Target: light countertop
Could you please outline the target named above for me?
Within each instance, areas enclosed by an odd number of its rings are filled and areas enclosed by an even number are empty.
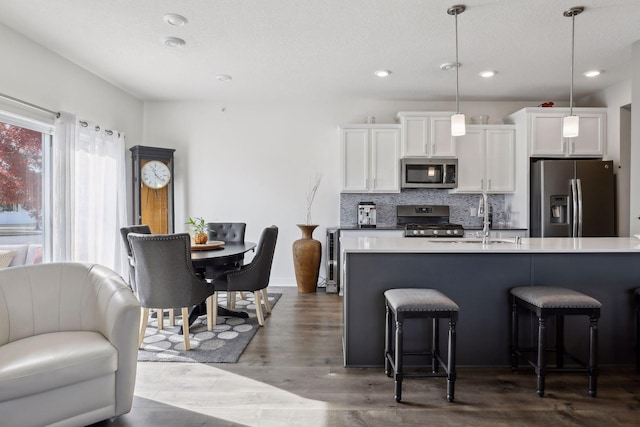
[[[593,252],[597,253],[634,252],[640,252],[640,239],[633,237],[608,238],[522,238],[520,244],[516,244],[514,239],[505,239],[493,238],[491,244],[484,246],[479,239],[421,238],[386,237],[344,237],[340,239],[341,251],[348,253],[580,253]]]

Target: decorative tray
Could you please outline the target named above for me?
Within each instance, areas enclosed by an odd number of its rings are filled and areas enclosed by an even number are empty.
[[[193,244],[191,245],[191,249],[195,251],[204,250],[210,250],[219,248],[223,246],[224,246],[225,242],[223,241],[210,241],[204,244]]]

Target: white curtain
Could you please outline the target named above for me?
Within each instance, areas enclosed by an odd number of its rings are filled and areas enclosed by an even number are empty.
[[[126,278],[127,272],[126,258],[119,230],[126,225],[126,183],[124,135],[115,130],[107,131],[92,123],[81,122],[72,114],[62,113],[56,124],[53,151],[53,206],[52,255],[53,261],[70,261],[98,263],[107,266]]]

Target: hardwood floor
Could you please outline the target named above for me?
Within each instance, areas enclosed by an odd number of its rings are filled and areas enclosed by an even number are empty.
[[[444,378],[408,379],[403,384],[403,403],[396,403],[393,396],[393,380],[385,375],[382,368],[343,368],[342,363],[342,297],[326,293],[298,294],[295,288],[269,288],[271,292],[283,292],[282,298],[236,364],[161,363],[139,362],[135,397],[132,411],[112,422],[99,423],[94,426],[128,426],[143,427],[173,426],[258,426],[262,427],[335,426],[428,426],[432,425],[481,426],[601,426],[640,425],[640,375],[631,367],[618,368],[602,367],[596,398],[587,397],[587,377],[580,374],[554,374],[547,376],[546,397],[540,399],[535,392],[535,376],[529,368],[513,375],[509,368],[460,368],[456,385],[455,403],[448,403],[445,397],[446,386]]]

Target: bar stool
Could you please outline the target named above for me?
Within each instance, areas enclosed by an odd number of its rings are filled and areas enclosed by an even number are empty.
[[[395,382],[395,400],[400,403],[402,392],[402,382],[404,378],[415,377],[447,377],[447,400],[451,403],[454,399],[454,386],[456,378],[455,364],[456,344],[456,333],[455,328],[459,310],[458,305],[441,292],[433,289],[400,288],[384,291],[386,311],[385,344],[385,372],[390,378],[393,374]],[[418,353],[403,352],[403,321],[408,318],[418,318],[431,319],[433,331],[430,351]],[[424,355],[432,357],[431,373],[405,372],[403,361],[404,355]],[[449,318],[447,363],[445,364],[440,354],[439,347],[439,318]],[[444,369],[445,373],[439,373],[439,365]],[[395,337],[395,349],[392,343]]]
[[[510,289],[512,307],[511,330],[511,356],[512,372],[518,372],[518,357],[525,359],[535,370],[537,377],[537,394],[542,398],[545,390],[545,376],[547,372],[587,372],[589,380],[588,392],[591,397],[596,396],[598,370],[597,365],[597,352],[598,320],[600,316],[601,302],[585,294],[569,289],[547,286],[523,286]],[[588,315],[590,320],[589,331],[589,355],[587,364],[567,352],[564,347],[564,315]],[[536,348],[520,348],[518,340],[518,314],[519,308],[524,308],[536,314],[538,321],[537,359],[535,362],[526,356],[524,352],[535,352]],[[556,316],[556,333],[555,348],[546,349],[546,324],[549,316]],[[547,368],[545,357],[545,352],[555,352],[555,368]],[[565,355],[580,365],[582,369],[563,368]]]
[[[640,288],[635,289],[636,314],[636,368],[639,373],[640,371]]]

